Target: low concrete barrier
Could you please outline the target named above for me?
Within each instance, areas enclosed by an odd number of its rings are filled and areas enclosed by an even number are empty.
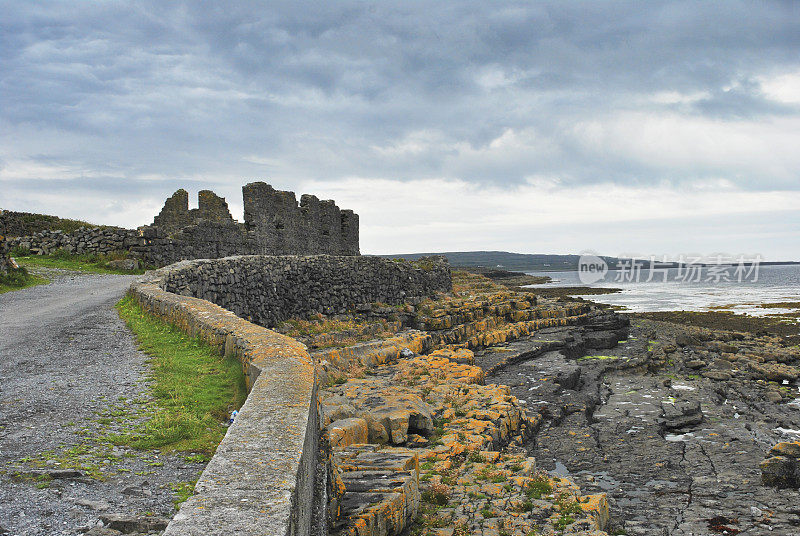
[[[166,529],[166,536],[235,535],[290,536],[323,535],[325,528],[325,471],[318,460],[320,435],[316,372],[313,361],[302,343],[242,319],[226,309],[204,300],[166,292],[158,286],[166,268],[152,273],[145,280],[132,284],[129,294],[148,312],[176,326],[190,336],[196,336],[228,355],[235,355],[242,363],[248,380],[249,396],[197,483],[194,496],[187,500]]]

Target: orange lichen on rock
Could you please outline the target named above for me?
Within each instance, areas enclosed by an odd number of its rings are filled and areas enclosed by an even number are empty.
[[[540,329],[582,322],[589,310],[586,304],[563,304],[502,290],[490,282],[479,292],[471,292],[483,284],[480,277],[470,278],[470,297],[457,296],[418,305],[415,310],[421,331],[408,331],[388,340],[314,353],[335,368],[356,362],[363,366],[363,377],[343,378],[341,384],[329,386],[320,393],[322,420],[328,430],[338,470],[346,482],[340,520],[333,535],[370,536],[398,534],[401,504],[408,527],[408,516],[417,516],[416,526],[428,528],[421,534],[504,534],[523,536],[540,529],[544,533],[599,535],[608,522],[608,502],[604,495],[584,497],[569,479],[551,478],[536,471],[535,460],[507,452],[520,451],[543,418],[537,413],[530,416],[506,385],[484,385],[484,370],[476,365],[472,349],[498,344],[531,334]],[[372,482],[364,461],[381,450],[376,444],[390,444],[413,448],[422,474],[415,505],[408,485],[395,483],[403,492]],[[361,445],[349,443],[355,425],[343,424],[356,421],[361,438],[365,427],[372,454],[365,454]],[[365,503],[365,488],[376,494]],[[406,473],[409,468],[398,465],[393,471]],[[355,460],[352,452],[360,452],[361,460]]]
[[[461,383],[465,384],[482,383],[484,378],[483,369],[468,363],[474,363],[474,356],[471,351],[464,349],[453,350],[445,347],[428,355],[418,356],[400,361],[396,367],[398,379],[407,383],[423,387],[432,387],[441,383]]]

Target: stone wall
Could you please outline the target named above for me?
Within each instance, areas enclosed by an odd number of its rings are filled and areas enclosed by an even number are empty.
[[[232,223],[228,224],[210,221],[182,228],[169,235],[162,228],[151,226],[141,228],[143,243],[143,247],[137,251],[148,264],[156,266],[165,266],[185,259],[211,259],[225,257],[234,255],[255,254],[257,250],[253,245],[253,240],[241,231],[240,224]]]
[[[218,196],[209,190],[201,190],[198,194],[198,208],[189,210],[188,205],[188,191],[179,188],[171,197],[167,199],[160,213],[154,219],[152,226],[160,229],[170,235],[190,226],[205,223],[228,224],[232,225],[236,223],[230,214],[227,203],[224,198]]]
[[[340,210],[332,200],[321,200],[311,195],[302,195],[299,205],[293,192],[276,190],[266,183],[255,182],[243,186],[244,223],[239,223],[231,217],[226,200],[207,190],[199,192],[197,209],[188,209],[188,193],[181,189],[169,198],[152,225],[141,228],[146,248],[142,251],[147,263],[162,266],[186,259],[217,258],[235,255],[312,255],[319,254],[342,255],[359,255],[359,217],[350,210]]]
[[[2,234],[0,234],[0,275],[6,274],[11,267],[11,262],[9,256],[9,246],[8,242]]]
[[[59,249],[75,254],[105,254],[115,251],[124,251],[135,252],[134,255],[145,251],[144,241],[139,232],[134,230],[102,228],[89,228],[85,227],[69,233],[58,230],[54,231],[46,230],[27,236],[16,237],[9,240],[9,244],[12,249],[17,247],[27,249],[33,254],[38,255],[50,254]]]
[[[420,267],[375,257],[331,256],[249,256],[207,260],[184,261],[149,273],[144,279],[132,285],[129,292],[144,310],[217,348],[222,353],[237,357],[243,366],[251,393],[196,485],[195,494],[184,503],[165,531],[165,536],[235,535],[300,536],[322,536],[340,513],[327,511],[334,469],[322,439],[318,394],[319,372],[303,343],[247,321],[240,316],[255,316],[266,324],[294,315],[341,308],[354,304],[375,301],[395,302],[422,297],[451,287],[449,267],[443,259],[427,259]],[[418,484],[418,462],[415,454],[410,483]],[[213,303],[209,299],[238,309],[237,314]],[[418,501],[417,487],[407,497]]]
[[[32,235],[44,231],[51,230],[74,230],[82,226],[93,227],[109,227],[107,226],[96,226],[75,220],[64,219],[56,216],[41,214],[4,210],[0,209],[0,235],[4,235],[8,238]]]
[[[184,261],[173,266],[163,274],[160,285],[166,291],[205,299],[267,328],[294,316],[305,317],[313,313],[335,314],[345,312],[360,304],[379,302],[390,304],[399,304],[431,296],[438,292],[449,292],[452,287],[450,267],[442,257],[432,257],[417,263],[398,262],[376,257],[319,255],[315,256],[241,256],[210,260]]]
[[[340,210],[332,200],[320,200],[312,195],[303,195],[298,206],[294,193],[276,190],[266,183],[254,182],[243,187],[244,212],[245,224],[248,230],[252,230],[259,253],[272,254],[321,254],[358,255],[358,216],[349,210]]]

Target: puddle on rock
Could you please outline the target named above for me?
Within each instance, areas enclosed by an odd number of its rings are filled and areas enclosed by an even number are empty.
[[[793,441],[800,439],[800,430],[790,429],[785,428],[781,427],[776,427],[774,431],[785,437],[789,438]]]
[[[564,477],[570,477],[570,472],[564,464],[559,461],[555,461],[555,468],[548,473],[559,476]]]
[[[691,438],[695,438],[694,433],[689,432],[682,434],[675,434],[669,433],[664,436],[664,440],[671,442],[684,442]]]

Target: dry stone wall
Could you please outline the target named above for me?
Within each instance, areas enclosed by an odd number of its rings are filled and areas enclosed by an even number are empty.
[[[115,251],[123,251],[140,252],[145,250],[144,241],[137,230],[93,228],[84,227],[70,233],[59,230],[46,230],[27,236],[16,237],[9,240],[10,247],[28,249],[32,254],[41,255],[47,255],[61,249],[73,254],[106,254]]]
[[[361,304],[379,302],[394,304],[409,302],[451,290],[452,286],[450,269],[443,257],[433,257],[416,264],[393,261],[377,257],[316,255],[318,256],[239,256],[220,259],[185,261],[174,265],[164,272],[160,285],[166,291],[208,300],[258,324],[270,327],[291,317],[303,317],[313,313],[342,313]]]
[[[184,503],[165,531],[165,536],[235,535],[320,536],[342,515],[344,508],[329,509],[329,498],[341,498],[341,479],[334,478],[334,466],[322,437],[318,396],[319,374],[315,362],[302,343],[241,318],[244,309],[234,312],[219,305],[233,303],[268,321],[324,307],[324,300],[332,300],[334,308],[354,303],[411,299],[451,288],[450,269],[443,259],[427,259],[421,268],[380,258],[324,255],[306,257],[286,256],[280,257],[252,256],[182,262],[151,272],[131,286],[130,293],[144,309],[241,361],[250,387],[249,397],[195,486],[195,494]],[[407,455],[395,449],[375,455],[370,451],[360,456],[348,475],[357,479],[367,468],[372,474],[391,475],[407,492],[391,496],[402,499],[402,522],[410,520],[418,502],[419,469],[416,454]],[[372,523],[384,528],[395,518],[375,510]],[[404,459],[406,475],[399,479],[395,469],[382,462]]]
[[[11,266],[9,255],[9,246],[8,242],[3,235],[0,234],[0,275],[7,273]]]
[[[43,231],[62,230],[73,230],[83,226],[109,228],[109,226],[90,225],[80,221],[60,218],[56,216],[24,212],[6,210],[0,209],[0,235],[4,235],[8,239],[13,237],[26,236],[32,235]]]

